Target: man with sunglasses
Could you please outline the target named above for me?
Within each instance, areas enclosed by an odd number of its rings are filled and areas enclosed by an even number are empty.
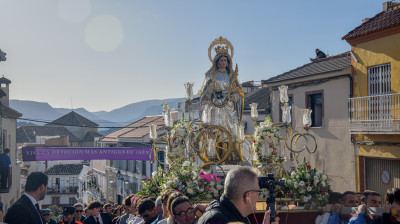
[[[196,218],[196,213],[200,212],[200,213],[199,216],[201,216],[200,214],[202,214],[205,210],[204,206],[199,205],[194,208],[188,198],[184,196],[181,196],[174,199],[171,204],[171,210],[173,214],[173,216],[175,220],[178,224],[196,224],[198,220],[199,217],[197,217]]]
[[[205,212],[200,218],[197,224],[225,224],[231,222],[240,222],[250,224],[250,220],[246,217],[253,213],[255,217],[256,204],[261,192],[258,180],[258,172],[255,168],[247,167],[238,167],[229,171],[226,177],[224,185],[224,193],[220,198],[215,200],[210,203]],[[269,224],[269,214],[268,211],[265,215],[264,222]],[[277,217],[275,224],[280,220]]]
[[[55,220],[50,217],[52,217],[50,209],[43,209],[41,210],[42,212],[42,216],[44,219],[46,224],[56,224],[56,221]]]
[[[63,208],[62,217],[62,221],[58,224],[83,224],[82,222],[75,220],[74,214],[75,212],[75,208],[70,206],[69,206]]]
[[[82,222],[84,221],[86,217],[84,215],[84,208],[82,204],[78,203],[77,203],[73,206],[75,209],[74,218],[79,221]]]

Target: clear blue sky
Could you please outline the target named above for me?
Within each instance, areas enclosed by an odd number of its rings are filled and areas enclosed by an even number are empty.
[[[215,38],[222,36],[230,40],[236,50],[233,60],[239,67],[239,77],[240,81],[261,80],[280,74],[309,62],[309,57],[315,57],[315,47],[331,55],[338,54],[349,50],[351,46],[340,38],[360,24],[363,18],[374,16],[382,10],[382,0],[337,0],[333,1],[313,0],[302,1],[294,0],[281,1],[259,0],[250,1],[236,0],[205,0],[199,1],[177,0],[145,0],[141,1],[125,0],[114,1],[104,0],[93,1],[83,0],[0,0],[0,49],[7,53],[7,62],[0,62],[0,74],[11,80],[10,98],[46,102],[55,107],[71,108],[71,98],[73,108],[83,107],[90,111],[111,110],[136,102],[145,100],[184,97],[184,83],[188,81],[195,83],[194,90],[199,89],[205,73],[211,65],[207,55],[208,46]]]

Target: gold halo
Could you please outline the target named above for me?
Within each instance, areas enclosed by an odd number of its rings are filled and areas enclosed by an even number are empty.
[[[232,44],[227,39],[220,36],[220,37],[215,39],[210,45],[208,49],[208,56],[211,62],[213,63],[213,58],[211,57],[211,53],[212,49],[215,45],[219,45],[224,44],[228,46],[230,48],[231,52],[230,56],[232,60],[234,54],[234,50]]]

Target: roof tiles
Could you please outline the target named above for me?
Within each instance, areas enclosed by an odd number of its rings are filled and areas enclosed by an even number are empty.
[[[292,70],[266,80],[262,80],[262,84],[269,84],[284,81],[300,78],[312,76],[321,74],[325,74],[331,72],[339,71],[351,66],[351,57],[349,51],[341,54],[326,58],[319,59]]]
[[[400,26],[400,10],[399,5],[397,5],[385,11],[383,11],[379,13],[351,31],[349,33],[342,37],[343,40],[348,40],[360,37],[369,34],[397,26]]]

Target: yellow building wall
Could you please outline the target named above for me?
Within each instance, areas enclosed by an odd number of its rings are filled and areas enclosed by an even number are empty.
[[[400,33],[369,41],[352,46],[352,50],[359,63],[352,60],[353,70],[354,77],[353,75],[354,88],[353,93],[354,97],[359,97],[368,96],[368,77],[367,73],[368,67],[382,64],[391,63],[391,93],[400,93]],[[362,156],[393,159],[400,159],[400,145],[359,145],[359,155]],[[400,143],[400,135],[387,134],[367,135],[354,135],[355,141],[360,142],[365,142]]]
[[[400,33],[366,42],[352,46],[352,50],[358,61],[357,64],[353,59],[353,67],[355,71],[355,77],[354,81],[355,85],[354,92],[354,97],[360,97],[368,95],[368,80],[367,71],[368,67],[382,64],[391,63],[391,85],[392,93],[400,93]]]

